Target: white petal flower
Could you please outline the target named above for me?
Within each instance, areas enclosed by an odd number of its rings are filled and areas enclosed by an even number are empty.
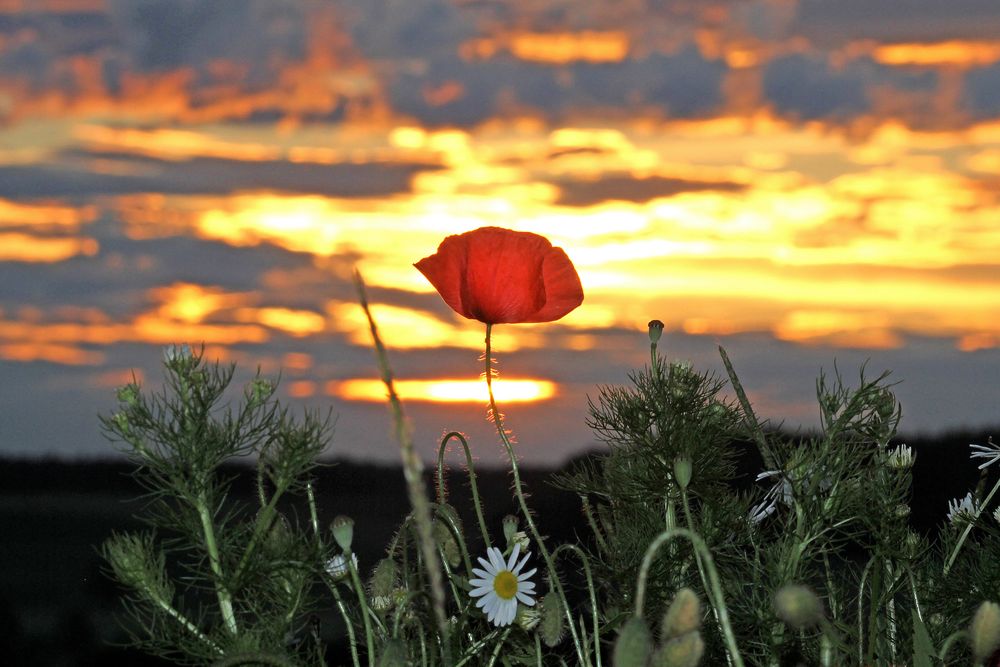
[[[793,497],[793,492],[791,483],[782,471],[771,470],[758,474],[755,480],[759,482],[770,477],[777,477],[773,485],[767,492],[762,502],[752,508],[749,520],[753,523],[758,523],[776,511],[779,501],[787,505],[791,504]]]
[[[327,561],[325,565],[326,571],[333,579],[338,580],[346,577],[349,572],[346,558],[341,554],[337,554]],[[356,554],[351,554],[354,567],[357,570],[358,562]]]
[[[977,467],[981,470],[988,466],[1000,461],[1000,447],[993,443],[992,437],[988,437],[986,445],[969,444],[973,452],[969,457],[973,459],[977,458],[984,459],[986,461]]]
[[[994,519],[996,520],[999,525],[1000,523],[1000,506],[999,506],[994,510],[993,515]]]
[[[969,521],[974,520],[978,514],[978,504],[971,492],[961,499],[956,499],[949,501],[949,510],[947,516],[949,522],[954,524],[957,520]]]
[[[913,465],[915,458],[911,448],[903,443],[888,452],[888,464],[892,467],[898,469],[907,469]]]
[[[498,548],[490,547],[487,551],[488,561],[482,558],[477,558],[483,569],[472,568],[477,578],[469,580],[472,587],[470,595],[478,599],[475,604],[486,613],[489,621],[498,627],[510,625],[514,621],[519,603],[532,607],[535,603],[533,597],[535,584],[529,580],[538,568],[521,572],[530,555],[526,553],[519,562],[520,544],[515,543],[509,559],[505,563],[502,552]]]

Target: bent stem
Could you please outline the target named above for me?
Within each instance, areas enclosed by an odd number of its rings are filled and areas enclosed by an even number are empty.
[[[719,622],[723,631],[723,638],[726,644],[728,653],[736,667],[745,667],[729,620],[728,612],[722,592],[721,583],[711,555],[703,540],[696,534],[684,528],[676,528],[662,531],[648,547],[642,562],[638,576],[635,603],[635,617],[641,618],[645,599],[647,580],[654,556],[661,545],[676,537],[685,537],[690,541],[697,553],[701,554],[710,584],[708,591],[713,597],[714,607],[718,610]]]
[[[468,443],[463,434],[457,431],[453,431],[448,433],[443,437],[438,450],[438,460],[437,475],[438,479],[437,490],[437,499],[439,504],[444,505],[446,501],[446,492],[444,478],[444,455],[447,444],[453,438],[459,440],[464,451],[473,501],[479,525],[486,548],[491,547],[491,543],[482,509],[482,503],[479,496],[477,478],[473,465],[473,461]]]
[[[590,663],[589,658],[580,642],[566,595],[554,565],[552,557],[545,545],[541,535],[537,528],[532,514],[527,505],[514,450],[506,430],[503,425],[502,416],[497,407],[492,387],[493,370],[491,352],[491,340],[492,324],[487,323],[485,339],[485,375],[489,398],[490,413],[510,461],[515,491],[520,507],[530,530],[546,563],[552,585],[561,599],[571,635],[581,664],[586,666]]]

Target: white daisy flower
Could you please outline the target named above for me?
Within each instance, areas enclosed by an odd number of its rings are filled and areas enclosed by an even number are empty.
[[[347,576],[349,571],[347,560],[343,554],[337,554],[328,560],[325,565],[326,572],[335,580],[339,580]],[[355,570],[357,569],[358,561],[356,554],[351,553],[351,556]]]
[[[1000,506],[999,506],[994,510],[993,515],[994,519],[996,520],[999,525],[1000,523]]]
[[[985,459],[985,462],[977,467],[981,470],[999,461],[1000,461],[1000,447],[993,443],[992,437],[988,437],[986,445],[970,444],[970,448],[974,451],[969,457],[973,459],[978,458]]]
[[[533,597],[535,584],[528,579],[538,570],[534,568],[526,572],[521,572],[530,555],[526,553],[521,561],[517,560],[520,553],[520,543],[515,543],[509,559],[505,562],[501,551],[493,546],[487,549],[488,560],[477,558],[483,569],[475,568],[471,571],[478,577],[469,581],[472,586],[471,596],[478,599],[475,604],[486,613],[488,620],[498,627],[510,625],[514,621],[518,607],[518,602],[531,607],[536,603]]]
[[[949,510],[947,516],[950,523],[954,523],[959,520],[970,521],[975,519],[978,513],[978,504],[975,500],[971,492],[961,499],[956,499],[949,501]]]

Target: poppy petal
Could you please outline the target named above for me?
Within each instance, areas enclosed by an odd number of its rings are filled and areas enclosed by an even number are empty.
[[[578,275],[572,263],[564,251],[560,248],[551,248],[544,258],[542,265],[542,277],[545,293],[545,301],[543,306],[526,321],[533,322],[546,322],[560,319],[580,305],[583,300],[583,289]]]

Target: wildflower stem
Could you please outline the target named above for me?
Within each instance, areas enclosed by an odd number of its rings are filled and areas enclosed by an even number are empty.
[[[212,519],[204,495],[199,495],[196,502],[196,506],[202,526],[206,549],[208,553],[210,566],[215,580],[215,587],[223,619],[228,632],[235,636],[238,632],[230,593],[224,582]]]
[[[365,632],[369,667],[374,667],[376,658],[374,646],[374,637],[369,616],[369,610],[364,590],[351,553],[345,552],[344,556],[353,588],[358,598],[363,624]]]
[[[648,546],[639,570],[635,601],[635,616],[641,618],[645,599],[647,580],[654,556],[661,545],[677,537],[685,537],[691,542],[696,551],[702,555],[709,582],[707,592],[714,597],[713,604],[718,608],[719,620],[723,633],[723,639],[735,667],[745,667],[730,623],[720,580],[712,559],[711,554],[702,538],[692,531],[682,528],[676,528],[663,531]]]
[[[471,492],[473,497],[473,502],[479,525],[486,547],[492,547],[482,509],[482,503],[479,496],[477,480],[470,449],[467,441],[463,434],[455,430],[446,434],[441,441],[438,452],[438,503],[443,505],[446,500],[446,496],[444,484],[444,455],[446,446],[450,439],[455,438],[461,443],[465,454]]]
[[[1000,487],[1000,479],[998,479],[982,503],[978,504],[972,517],[967,523],[963,531],[951,553],[944,567],[943,574],[947,575],[963,545],[982,512],[988,505],[992,498]]]
[[[588,558],[581,548],[573,544],[562,544],[553,551],[553,559],[558,555],[560,551],[571,551],[578,557],[583,565],[592,612],[593,628],[594,628],[593,639],[597,667],[602,667],[601,657],[600,628],[596,592],[593,581],[592,573]]]
[[[561,599],[572,638],[581,664],[585,665],[589,664],[589,658],[580,643],[566,595],[554,565],[553,560],[534,521],[533,516],[527,505],[514,450],[502,421],[502,416],[497,407],[492,386],[493,370],[491,352],[491,342],[492,324],[487,323],[485,338],[485,377],[488,391],[490,410],[494,423],[510,461],[516,495],[527,524],[536,542],[548,569],[552,585]]]
[[[182,613],[148,587],[144,587],[144,591],[149,597],[160,609],[173,618],[186,630],[217,653],[223,654],[222,650],[219,646],[203,633]]]
[[[428,576],[434,612],[441,640],[444,665],[450,664],[450,629],[445,610],[445,594],[441,568],[433,537],[432,522],[429,501],[425,496],[422,481],[423,466],[413,447],[412,436],[406,423],[401,402],[395,389],[392,372],[388,362],[388,357],[369,307],[364,282],[359,272],[355,271],[354,278],[360,304],[367,318],[375,349],[376,357],[382,380],[387,390],[392,413],[396,438],[400,445],[402,462],[409,496],[417,526],[420,550],[423,556]]]
[[[349,646],[354,667],[360,667],[360,661],[357,646],[357,640],[354,628],[347,610],[342,598],[334,582],[328,580],[324,577],[328,587],[334,597],[337,607],[343,618],[346,628],[348,634]]]
[[[688,497],[687,490],[682,487],[681,494],[683,507],[688,528],[692,535],[696,533],[690,508],[690,503]],[[704,589],[708,592],[709,586],[705,571],[700,555],[696,549],[695,554],[695,560]],[[724,634],[719,618],[719,612],[714,598],[710,596],[710,605],[720,634]],[[732,664],[731,656],[727,653],[726,657],[728,664]]]

